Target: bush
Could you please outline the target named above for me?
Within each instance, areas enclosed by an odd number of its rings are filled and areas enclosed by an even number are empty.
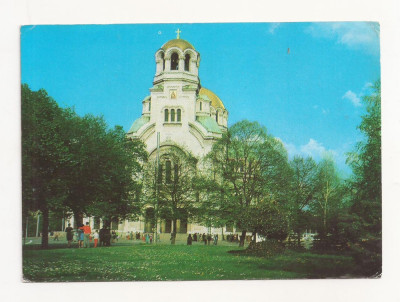
[[[271,239],[268,239],[268,240],[260,242],[256,242],[252,241],[246,250],[246,253],[259,256],[268,257],[274,256],[278,254],[282,254],[285,250],[286,249],[285,244],[280,241]]]

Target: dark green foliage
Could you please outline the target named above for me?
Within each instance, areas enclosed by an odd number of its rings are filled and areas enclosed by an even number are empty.
[[[47,247],[48,214],[49,210],[57,212],[62,211],[63,203],[68,192],[66,183],[63,176],[65,167],[67,166],[70,158],[68,148],[65,144],[66,136],[63,130],[67,123],[67,118],[65,113],[49,95],[43,89],[36,92],[31,91],[27,85],[22,85],[21,92],[22,142],[22,205],[24,223],[29,211],[41,211],[43,215],[42,229],[43,237],[42,247]]]
[[[317,170],[317,165],[311,157],[303,158],[296,155],[290,163],[292,174],[290,189],[288,193],[289,198],[288,207],[288,223],[290,230],[297,236],[297,248],[300,247],[301,234],[307,229],[311,229],[311,216],[310,205],[314,198],[316,189],[315,185]]]
[[[365,135],[365,140],[359,143],[355,152],[349,154],[348,161],[353,170],[354,176],[351,181],[352,193],[352,203],[351,212],[353,215],[353,226],[358,236],[352,240],[353,244],[352,246],[356,254],[356,258],[362,271],[369,275],[381,274],[382,256],[382,188],[381,165],[381,91],[380,80],[373,85],[374,92],[370,95],[363,98],[363,101],[366,107],[366,114],[362,117],[362,121],[359,127],[360,131]]]
[[[31,91],[27,85],[22,85],[22,173],[23,195],[23,222],[30,211],[40,211],[43,216],[42,226],[43,240],[43,247],[47,247],[47,235],[49,220],[49,211],[54,216],[62,217],[72,213],[79,219],[84,215],[112,218],[129,216],[138,212],[134,202],[140,190],[140,184],[133,179],[141,170],[141,162],[147,159],[147,155],[142,143],[127,140],[123,129],[118,126],[111,130],[107,126],[103,118],[87,115],[81,118],[72,109],[62,109],[43,89],[36,92]]]
[[[251,231],[260,235],[266,238],[278,241],[282,241],[286,239],[288,235],[288,230],[285,210],[276,202],[260,202],[256,204],[249,206],[244,212],[242,217],[245,218],[242,221],[241,227]]]
[[[222,212],[227,220],[233,221],[242,231],[240,245],[244,245],[244,237],[246,231],[257,232],[268,229],[266,223],[271,223],[270,229],[275,229],[276,221],[268,220],[264,215],[270,216],[269,211],[277,205],[283,209],[286,201],[285,193],[288,187],[290,170],[287,159],[287,154],[281,142],[266,133],[266,129],[256,122],[251,122],[244,120],[233,125],[214,146],[207,158],[215,180],[223,189],[224,201],[225,205]],[[284,216],[281,210],[279,216]],[[267,211],[258,211],[262,208]],[[283,219],[278,220],[283,223]]]

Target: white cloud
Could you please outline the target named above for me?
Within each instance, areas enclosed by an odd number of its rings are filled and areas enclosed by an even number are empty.
[[[342,97],[342,99],[346,99],[350,100],[355,107],[360,107],[361,105],[361,100],[359,96],[355,93],[350,90],[348,90]]]
[[[300,156],[310,156],[315,160],[319,160],[325,156],[328,155],[332,155],[330,156],[336,157],[338,153],[334,150],[327,150],[322,144],[311,138],[310,139],[307,144],[296,147],[294,144],[290,143],[286,143],[282,141],[285,147],[288,152],[289,158],[292,158],[297,155]]]
[[[311,138],[310,138],[309,142],[305,145],[302,145],[300,148],[301,153],[302,153],[308,156],[312,156],[314,158],[320,158],[326,151],[325,147],[322,144]]]
[[[360,49],[360,48],[372,54],[379,54],[379,38],[380,32],[379,27],[379,23],[373,22],[323,22],[319,23],[312,23],[306,30],[307,33],[317,38],[323,37],[324,38],[335,39],[337,43],[345,45],[351,48]]]
[[[288,153],[289,159],[293,159],[294,156],[300,156],[305,157],[310,156],[317,162],[318,162],[325,157],[333,158],[337,165],[340,170],[346,172],[347,174],[350,173],[350,169],[346,163],[347,152],[352,149],[352,144],[346,143],[337,149],[326,149],[323,144],[311,138],[310,138],[307,144],[302,145],[298,147],[291,143],[286,143],[281,140],[285,147]]]

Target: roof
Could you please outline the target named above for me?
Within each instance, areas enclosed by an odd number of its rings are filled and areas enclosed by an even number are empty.
[[[181,49],[183,51],[189,48],[190,48],[194,50],[196,49],[187,41],[182,39],[174,39],[167,42],[161,47],[164,51],[172,47],[177,47]]]
[[[208,116],[198,116],[196,119],[207,131],[215,133],[221,134],[222,132],[216,121],[212,118]]]
[[[148,116],[141,116],[141,117],[134,121],[134,122],[128,132],[129,133],[133,133],[138,131],[142,126],[150,121],[150,117]]]
[[[203,87],[202,87],[199,92],[199,95],[204,95],[208,97],[211,101],[211,105],[216,109],[218,108],[225,109],[223,102],[222,102],[216,94],[209,90]]]

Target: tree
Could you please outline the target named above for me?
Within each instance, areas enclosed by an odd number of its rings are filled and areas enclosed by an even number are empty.
[[[22,133],[22,185],[23,217],[27,217],[29,211],[33,211],[40,210],[43,216],[42,223],[42,248],[48,247],[48,236],[49,210],[60,211],[63,202],[67,193],[67,185],[63,177],[63,172],[68,164],[69,158],[68,148],[64,143],[65,139],[63,131],[66,124],[66,116],[62,109],[58,107],[57,103],[49,96],[45,90],[40,90],[36,92],[31,91],[25,83],[21,89]]]
[[[227,201],[227,193],[222,183],[216,179],[216,173],[210,173],[210,169],[206,168],[197,172],[198,174],[194,181],[195,189],[199,201],[195,210],[195,214],[194,219],[198,222],[210,228],[212,227],[217,228],[222,228],[222,236],[224,236],[223,232],[223,228],[226,224],[231,222],[231,217],[226,213],[229,213],[229,204]]]
[[[90,205],[87,209],[88,214],[102,218],[107,222],[117,219],[124,218],[134,219],[138,217],[140,210],[139,200],[141,189],[140,175],[142,171],[142,166],[147,159],[147,154],[144,145],[141,141],[128,139],[122,127],[116,126],[115,128],[106,132],[100,146],[101,152],[97,157],[97,172],[99,177],[96,182],[97,186],[93,192],[97,197],[94,203]]]
[[[305,227],[309,226],[309,206],[315,195],[315,187],[317,168],[315,161],[310,157],[305,158],[297,156],[296,155],[290,163],[290,166],[292,170],[292,174],[290,196],[288,206],[289,227],[293,232],[297,234],[297,244],[300,248],[301,233]]]
[[[335,164],[332,158],[326,157],[318,164],[315,185],[314,208],[315,212],[320,219],[321,223],[319,225],[319,233],[320,237],[324,239],[327,235],[329,230],[328,225],[328,220],[329,216],[333,210],[338,207],[338,203],[340,203],[341,199],[338,193],[340,192],[340,179],[336,171]]]
[[[355,152],[348,154],[348,162],[352,168],[354,176],[351,181],[352,195],[352,203],[351,212],[354,216],[354,220],[353,225],[359,235],[353,242],[353,248],[357,251],[357,255],[356,259],[365,274],[372,275],[381,273],[382,257],[382,189],[381,166],[381,86],[379,80],[372,86],[373,94],[363,97],[363,101],[366,107],[366,114],[362,116],[362,121],[358,129],[365,135],[365,139],[357,144]]]
[[[145,169],[143,195],[144,204],[151,205],[155,210],[155,221],[159,218],[172,220],[172,234],[171,243],[175,245],[175,241],[177,230],[177,219],[182,221],[194,216],[196,209],[196,193],[193,180],[196,176],[196,169],[197,159],[182,147],[176,146],[162,147],[160,153],[160,166],[157,168],[157,162],[154,157],[150,159]]]
[[[49,211],[60,214],[73,212],[78,223],[82,220],[83,215],[89,216],[96,215],[110,220],[117,217],[127,217],[138,213],[138,197],[140,190],[139,175],[142,169],[142,163],[148,158],[142,142],[127,140],[122,127],[117,126],[113,129],[109,129],[103,118],[90,115],[80,118],[73,110],[60,108],[54,100],[50,98],[43,89],[33,93],[27,85],[22,85],[22,171],[23,193],[23,214],[26,218],[29,211],[40,210],[43,216],[42,231],[42,246],[47,248],[48,240]]]
[[[287,153],[280,141],[267,134],[266,129],[256,122],[251,122],[244,120],[233,125],[214,146],[208,157],[214,173],[218,173],[227,195],[228,211],[224,213],[229,216],[231,220],[236,222],[237,226],[242,229],[242,234],[240,238],[240,246],[244,245],[245,236],[247,231],[253,231],[255,239],[255,229],[248,229],[253,225],[250,220],[258,218],[248,214],[251,207],[261,202],[276,202],[280,204],[285,203],[285,193],[288,183],[288,178],[289,168],[287,160]]]

